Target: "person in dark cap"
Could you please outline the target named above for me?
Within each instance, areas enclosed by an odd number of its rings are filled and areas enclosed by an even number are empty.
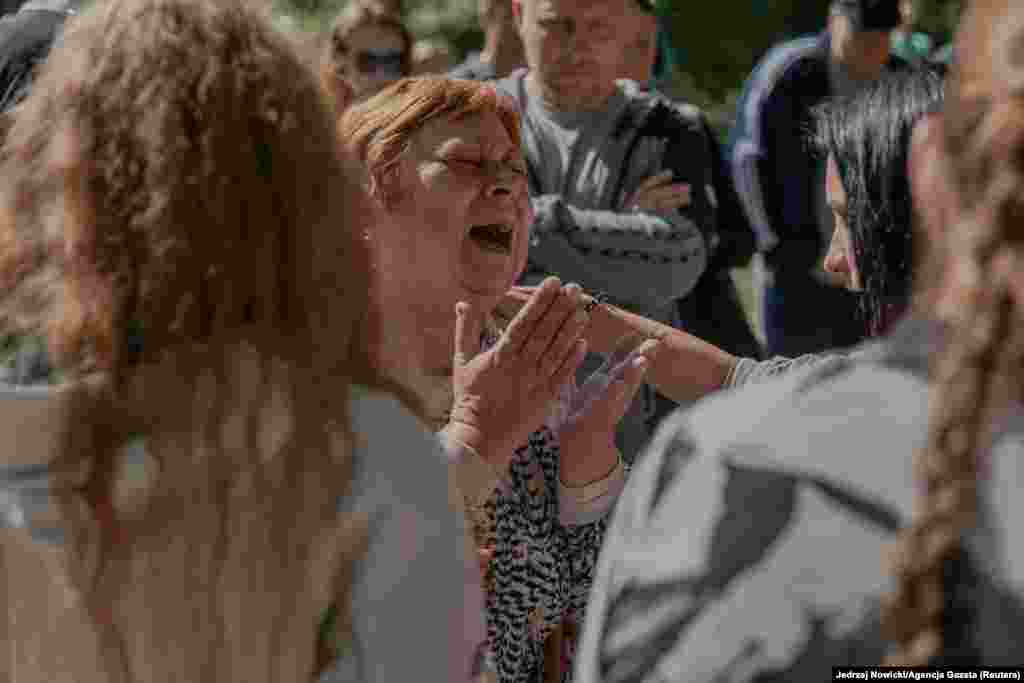
[[[16,12],[0,17],[0,115],[22,100],[27,92],[39,64],[46,59],[51,47],[66,19],[75,12],[81,0],[27,0]]]
[[[899,0],[832,0],[827,29],[820,34],[787,42],[771,49],[754,70],[743,89],[729,146],[732,174],[746,212],[754,228],[765,265],[763,315],[768,355],[795,356],[854,345],[862,339],[867,329],[860,315],[857,297],[832,283],[821,267],[832,232],[831,216],[824,202],[824,164],[813,155],[807,137],[813,109],[830,96],[848,94],[880,76],[886,69],[907,67],[907,63],[890,55],[891,32],[901,23]]]

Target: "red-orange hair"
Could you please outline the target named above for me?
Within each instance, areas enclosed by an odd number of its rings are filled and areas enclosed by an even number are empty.
[[[440,77],[417,77],[403,79],[386,88],[373,97],[349,109],[339,121],[339,136],[352,155],[364,162],[373,186],[379,186],[379,182],[395,165],[406,151],[415,133],[430,121],[442,117],[457,118],[472,114],[493,113],[499,117],[516,148],[520,148],[519,114],[513,99],[501,94],[491,85],[475,81],[451,79]]]

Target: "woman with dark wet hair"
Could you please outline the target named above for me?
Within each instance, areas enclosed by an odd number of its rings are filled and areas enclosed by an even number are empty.
[[[861,292],[868,333],[873,337],[883,333],[906,309],[909,302],[914,258],[913,209],[907,172],[908,152],[913,125],[924,116],[941,108],[943,92],[943,77],[939,69],[924,67],[886,75],[857,94],[828,102],[818,113],[816,142],[828,165],[826,185],[827,201],[834,218],[835,227],[824,269],[838,276],[846,287]]]

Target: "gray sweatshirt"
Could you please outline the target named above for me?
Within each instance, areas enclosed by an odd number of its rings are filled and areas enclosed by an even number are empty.
[[[338,501],[349,512],[366,519],[371,533],[353,579],[351,596],[352,638],[346,652],[320,679],[322,683],[417,681],[477,681],[477,672],[484,664],[485,629],[479,563],[468,547],[463,515],[450,505],[448,460],[435,438],[393,398],[359,390],[351,404],[352,425],[363,446],[356,452],[353,488]],[[0,550],[4,551],[0,590],[10,614],[0,620],[8,646],[0,667],[10,666],[11,680],[88,681],[98,683],[116,679],[77,670],[72,663],[96,661],[92,629],[77,611],[79,603],[49,585],[62,586],[67,580],[61,563],[39,563],[63,543],[62,518],[51,497],[48,463],[59,443],[66,391],[56,387],[16,387],[0,382]],[[143,440],[124,451],[127,490],[153,476]],[[164,625],[175,622],[189,606],[174,602],[153,609],[156,623],[138,622],[143,644]],[[157,541],[139,539],[140,554],[152,552],[152,561],[174,567],[181,558]],[[238,624],[238,648],[224,648],[225,658],[260,640],[255,634],[265,624]],[[174,644],[181,657],[204,657],[206,643],[190,643],[185,633],[178,634],[184,640]],[[134,593],[149,601],[156,600],[154,587],[169,584],[148,582],[139,578]],[[215,604],[204,591],[189,595],[197,615]],[[145,680],[181,680],[152,662]],[[252,521],[272,509],[253,506]],[[26,529],[32,542],[15,544]],[[131,656],[143,657],[145,649],[129,650]],[[180,547],[195,555],[195,546],[185,544]],[[24,566],[35,567],[29,574],[15,569]]]
[[[915,490],[912,456],[926,441],[928,418],[928,356],[942,338],[937,324],[908,319],[881,343],[863,350],[859,359],[838,357],[775,380],[716,395],[667,422],[631,476],[606,536],[577,659],[578,681],[828,681],[833,667],[878,665],[888,648],[879,626],[879,599],[895,587],[884,553],[912,513]],[[962,604],[974,610],[971,645],[985,666],[1024,664],[1024,548],[1018,526],[1024,509],[1020,488],[1024,480],[1024,406],[1019,406],[997,430],[980,486],[982,503],[978,528],[967,540],[972,576]]]
[[[18,11],[37,11],[41,10],[46,11],[59,12],[72,14],[76,12],[82,0],[28,0]]]

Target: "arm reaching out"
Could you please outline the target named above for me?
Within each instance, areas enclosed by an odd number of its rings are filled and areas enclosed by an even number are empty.
[[[607,304],[602,304],[592,309],[590,322],[584,333],[589,349],[596,352],[612,353],[624,337],[652,338],[661,340],[657,350],[650,358],[645,380],[665,396],[680,403],[693,401],[723,387],[739,359],[724,351],[685,332]],[[533,288],[516,286],[506,296],[501,306],[505,315],[517,310],[532,296]],[[585,300],[592,301],[592,297],[585,296]]]

